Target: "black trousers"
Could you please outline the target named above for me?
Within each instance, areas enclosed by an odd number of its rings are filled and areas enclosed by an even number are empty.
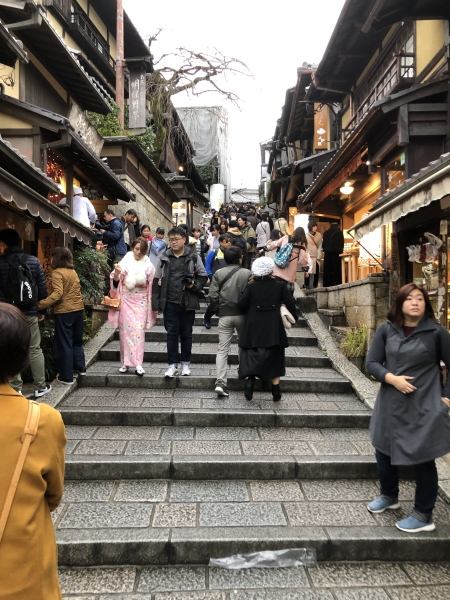
[[[195,310],[189,310],[177,303],[170,302],[166,302],[164,313],[164,324],[167,334],[168,365],[174,364],[178,365],[179,360],[183,363],[190,363],[191,358],[193,325],[195,320]],[[181,352],[180,354],[178,349],[179,339]]]
[[[416,473],[416,485],[414,510],[420,514],[415,516],[431,517],[436,502],[438,491],[438,476],[435,461],[433,460],[428,462],[415,465]],[[397,466],[391,464],[391,457],[376,450],[376,457],[380,480],[380,488],[381,494],[395,500],[398,498],[399,490],[399,478]]]
[[[55,334],[53,342],[53,352],[55,364],[59,374],[59,378],[65,380],[69,381],[73,379],[73,370],[85,371],[85,357],[82,343],[83,333],[83,318],[84,310],[59,314],[54,315],[55,327]]]
[[[326,287],[340,285],[342,281],[341,260],[339,254],[340,253],[333,253],[327,252],[324,257],[323,280],[323,287]]]

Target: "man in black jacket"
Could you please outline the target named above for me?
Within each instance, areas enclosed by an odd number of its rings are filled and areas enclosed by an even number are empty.
[[[34,282],[37,286],[37,301],[27,310],[21,310],[27,320],[31,331],[30,364],[33,376],[35,390],[34,395],[35,399],[39,398],[51,391],[51,386],[46,384],[45,377],[45,359],[40,345],[41,341],[39,322],[45,319],[45,311],[38,312],[37,302],[47,297],[47,291],[45,277],[39,260],[35,256],[27,255],[26,264],[29,268]],[[17,232],[12,229],[5,229],[0,231],[0,251],[2,255],[0,259],[0,302],[12,303],[8,287],[9,272],[11,267],[10,260],[23,257],[24,253],[20,245],[21,241]],[[22,387],[22,379],[20,373],[9,383],[16,391],[21,393]]]
[[[322,247],[325,255],[324,259],[323,287],[326,287],[340,285],[342,281],[341,260],[339,255],[343,253],[344,245],[344,237],[337,222],[333,222],[328,230],[324,231]]]
[[[189,248],[185,247],[186,233],[184,229],[176,227],[168,232],[170,248],[164,251],[161,256],[160,263],[156,270],[153,284],[152,305],[153,310],[164,313],[164,325],[167,332],[167,346],[169,367],[165,374],[166,378],[178,375],[178,362],[180,357],[182,368],[182,375],[190,375],[190,366],[192,343],[192,334],[195,317],[195,311],[200,307],[198,294],[207,281],[207,275],[200,257],[192,253]],[[180,338],[181,352],[179,356],[178,343]]]

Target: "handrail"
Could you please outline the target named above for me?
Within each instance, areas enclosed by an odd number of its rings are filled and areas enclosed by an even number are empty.
[[[97,50],[114,69],[116,65],[116,62],[109,53],[109,47],[106,41],[96,30],[81,12],[75,12],[71,14],[71,23],[78,26],[79,28],[92,43]]]
[[[369,93],[359,105],[354,115],[345,128],[342,129],[345,141],[358,124],[361,122],[375,102],[385,97],[404,79],[414,79],[415,71],[415,61],[410,64],[402,64],[402,59],[407,58],[415,58],[415,53],[401,53],[396,55],[387,68],[379,78],[374,86]]]

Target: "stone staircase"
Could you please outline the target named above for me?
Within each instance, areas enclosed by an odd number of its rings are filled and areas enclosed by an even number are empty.
[[[233,343],[229,361],[229,398],[219,400],[214,392],[216,351],[218,339],[216,317],[209,332],[201,326],[203,307],[196,318],[191,376],[166,379],[165,331],[160,316],[156,326],[146,333],[144,376],[118,374],[119,352],[117,336],[100,351],[98,359],[79,380],[79,387],[58,405],[67,427],[66,485],[62,503],[54,514],[64,597],[91,600],[203,599],[207,600],[264,598],[328,600],[345,596],[332,595],[322,577],[313,592],[316,569],[279,569],[266,576],[247,572],[246,586],[259,592],[222,591],[243,588],[236,575],[204,567],[210,559],[259,550],[301,547],[316,548],[320,571],[328,564],[341,572],[350,561],[365,561],[359,568],[375,569],[373,561],[383,561],[385,575],[399,561],[443,561],[450,556],[450,507],[439,498],[435,514],[437,531],[413,536],[396,530],[393,523],[411,510],[414,492],[410,471],[405,470],[401,491],[402,509],[389,514],[371,515],[365,505],[378,494],[377,473],[368,431],[370,411],[355,395],[349,381],[334,370],[327,356],[317,347],[317,339],[303,318],[290,330],[286,377],[282,381],[283,401],[274,404],[269,393],[259,383],[251,403],[243,397],[244,382],[237,380],[237,346]],[[398,584],[413,588],[417,583],[402,566]],[[344,598],[388,600],[386,595],[349,595]],[[301,595],[280,595],[279,588],[291,588]],[[444,595],[422,597],[450,598],[450,587],[442,585]],[[369,585],[364,577],[354,586]]]

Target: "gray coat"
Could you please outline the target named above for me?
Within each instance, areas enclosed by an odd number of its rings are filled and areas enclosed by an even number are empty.
[[[444,327],[436,325],[433,320],[426,316],[406,339],[402,327],[396,327],[389,321],[379,327],[375,334],[366,362],[367,370],[381,383],[370,424],[371,440],[374,447],[383,453],[390,456],[393,465],[413,465],[427,462],[450,452],[450,419],[447,405],[441,400],[441,396],[448,397],[450,393],[450,375],[442,391],[437,353],[441,349],[441,358],[448,368],[450,364],[450,335]],[[387,373],[415,377],[410,381],[418,390],[408,394],[404,394],[391,385],[384,382]]]

